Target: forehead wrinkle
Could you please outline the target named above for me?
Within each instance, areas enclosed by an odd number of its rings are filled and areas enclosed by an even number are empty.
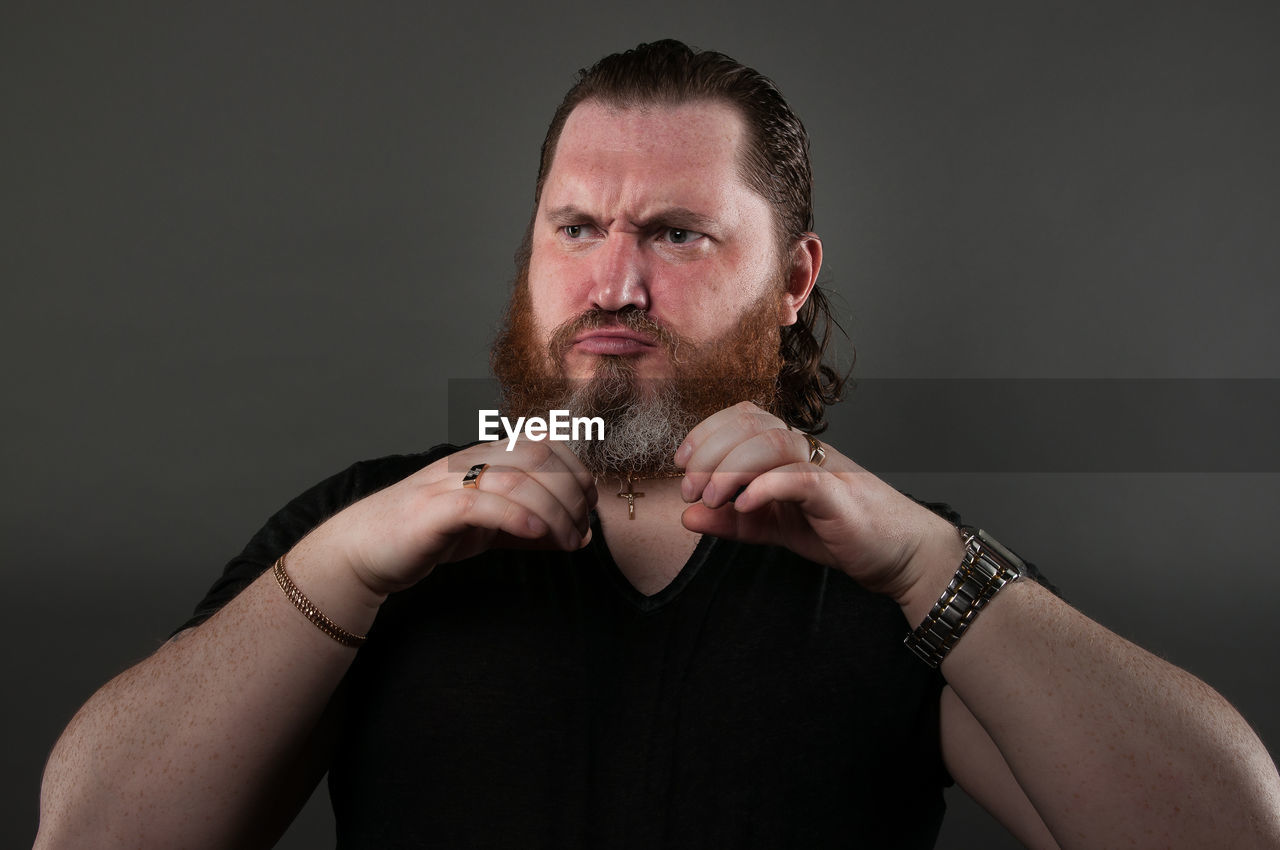
[[[692,212],[667,226],[695,229],[730,228],[743,219],[746,198],[768,204],[743,176],[741,162],[747,128],[738,110],[717,101],[621,108],[588,100],[573,110],[559,139],[540,204],[543,209],[573,207],[594,224],[612,226],[621,219],[629,227],[645,227],[663,221],[663,213]]]
[[[570,166],[556,174],[549,181],[540,204],[542,217],[554,224],[565,225],[586,221],[596,224],[612,224],[621,220],[631,227],[644,228],[661,225],[686,229],[713,229],[732,225],[742,218],[741,201],[730,186],[719,180],[703,180],[694,185],[690,181],[679,179],[657,182],[647,175],[621,174],[606,168],[592,169],[591,173],[578,173]],[[743,185],[749,198],[756,194]]]

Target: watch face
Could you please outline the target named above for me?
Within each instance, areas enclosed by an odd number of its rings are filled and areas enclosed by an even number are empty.
[[[1026,575],[1026,566],[1024,561],[997,541],[983,530],[978,528],[976,534],[983,547],[1000,558],[1020,575]]]

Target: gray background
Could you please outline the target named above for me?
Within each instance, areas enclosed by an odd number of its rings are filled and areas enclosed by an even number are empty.
[[[309,484],[359,458],[420,449],[440,439],[447,379],[484,376],[487,345],[512,273],[511,256],[529,212],[538,143],[572,72],[605,53],[668,34],[725,51],[775,77],[811,130],[826,281],[842,295],[863,378],[1276,378],[1280,189],[1276,15],[1263,4],[814,3],[798,6],[645,3],[622,11],[585,3],[537,8],[415,4],[9,4],[0,16],[0,249],[4,326],[2,566],[5,582],[4,786],[0,846],[24,846],[34,837],[39,777],[47,751],[77,706],[105,680],[153,650],[185,616],[223,564],[275,508]],[[876,470],[917,495],[948,500],[1045,568],[1086,613],[1206,679],[1237,705],[1276,753],[1280,727],[1275,711],[1275,522],[1280,480],[1274,472],[935,472]],[[955,795],[942,847],[999,847],[989,820]],[[329,846],[325,807],[313,804],[281,847]],[[830,442],[857,442],[857,396],[838,411]]]

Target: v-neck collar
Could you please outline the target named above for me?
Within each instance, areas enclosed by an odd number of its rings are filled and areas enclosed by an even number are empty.
[[[595,559],[604,569],[611,583],[626,601],[640,613],[649,613],[660,609],[680,596],[683,590],[690,584],[706,562],[717,541],[713,536],[701,535],[692,553],[672,581],[652,596],[647,596],[636,589],[621,570],[609,550],[598,515],[594,510],[590,512],[592,539],[588,547]]]

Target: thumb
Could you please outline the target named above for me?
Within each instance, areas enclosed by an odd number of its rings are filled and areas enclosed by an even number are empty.
[[[738,512],[731,503],[713,509],[699,503],[687,507],[680,518],[686,529],[698,533],[745,542],[766,544],[777,543],[776,525],[771,504],[751,512]]]

